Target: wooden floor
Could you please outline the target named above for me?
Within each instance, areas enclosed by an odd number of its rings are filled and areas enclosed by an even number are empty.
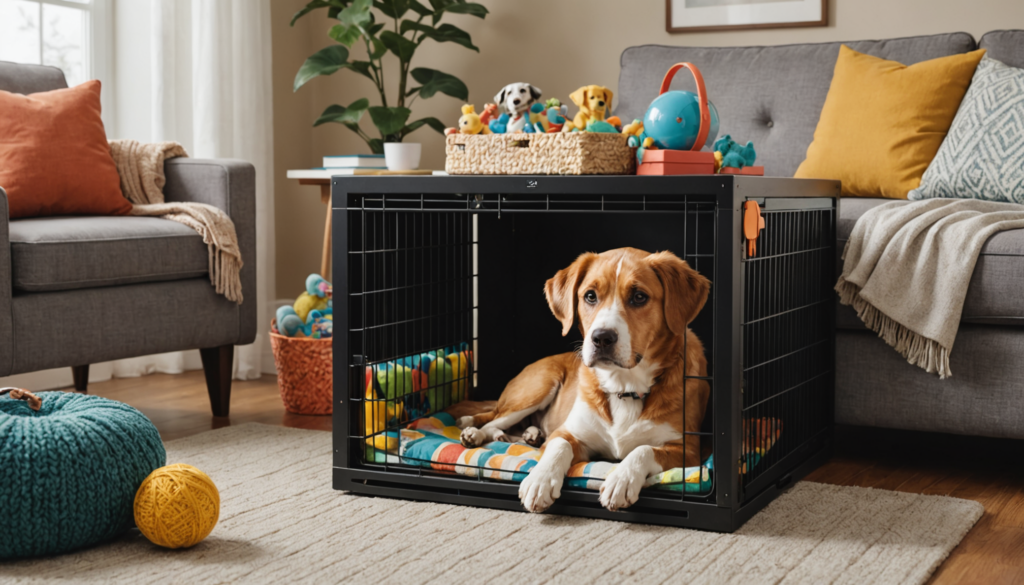
[[[985,506],[985,514],[935,574],[932,583],[1024,583],[1024,441],[1003,440],[859,428],[837,429],[837,446],[834,458],[806,479],[840,485],[860,486],[914,493],[945,495],[979,501]],[[230,420],[212,418],[203,375],[200,371],[177,375],[156,375],[91,384],[90,393],[126,402],[144,412],[156,425],[165,441],[233,424],[254,422],[330,431],[330,416],[299,416],[284,412],[274,377],[265,376],[260,381],[234,382]]]

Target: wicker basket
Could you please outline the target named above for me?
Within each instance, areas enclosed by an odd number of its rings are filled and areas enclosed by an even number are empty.
[[[572,175],[597,174],[634,174],[636,165],[635,150],[627,145],[627,137],[620,134],[580,132],[565,133],[524,133],[477,135],[453,134],[446,137],[446,173],[453,174],[546,174]]]
[[[282,400],[287,411],[298,414],[319,415],[332,413],[333,370],[333,348],[332,339],[292,338],[271,332],[271,343],[278,375],[278,382]]]

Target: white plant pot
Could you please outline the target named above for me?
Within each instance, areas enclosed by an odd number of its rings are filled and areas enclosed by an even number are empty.
[[[418,169],[420,162],[422,149],[420,143],[384,143],[384,150],[387,168],[391,171],[405,171]]]

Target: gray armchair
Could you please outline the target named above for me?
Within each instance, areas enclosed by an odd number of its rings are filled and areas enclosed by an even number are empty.
[[[197,232],[176,222],[152,217],[75,216],[9,220],[7,197],[0,184],[0,376],[68,366],[73,368],[76,390],[87,391],[88,364],[171,351],[200,349],[213,415],[228,416],[234,345],[250,344],[256,336],[255,211],[255,171],[250,163],[232,160],[173,159],[166,163],[165,200],[203,202],[221,208],[234,220],[244,264],[241,277],[245,302],[239,305],[216,293],[208,280],[208,249]],[[56,68],[0,62],[0,89],[25,94],[67,87],[63,74]]]

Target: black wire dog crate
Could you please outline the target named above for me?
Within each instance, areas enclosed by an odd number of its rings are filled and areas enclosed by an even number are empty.
[[[336,177],[332,180],[334,307],[334,488],[372,495],[519,510],[518,483],[529,469],[512,452],[487,459],[472,459],[441,412],[464,400],[496,400],[508,382],[527,365],[546,356],[572,351],[580,333],[564,337],[543,296],[544,282],[583,253],[626,247],[673,252],[713,282],[707,303],[690,327],[704,344],[710,395],[701,429],[685,431],[701,438],[701,461],[687,462],[676,477],[666,474],[625,511],[611,512],[600,506],[589,469],[567,482],[549,512],[732,532],[790,485],[826,460],[831,451],[834,392],[834,292],[838,182],[715,175],[674,177],[582,176]],[[765,220],[752,250],[744,233],[745,213]],[[424,451],[410,447],[427,436],[439,442]]]

